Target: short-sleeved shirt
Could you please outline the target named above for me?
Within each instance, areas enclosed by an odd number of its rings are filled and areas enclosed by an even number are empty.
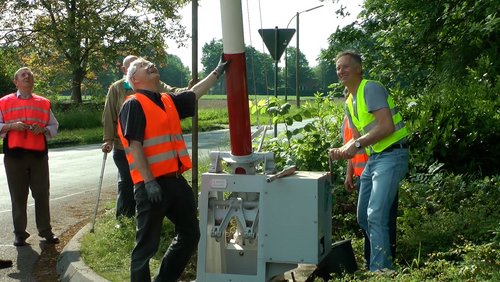
[[[381,84],[377,82],[373,81],[369,81],[365,84],[364,95],[365,101],[367,108],[370,113],[383,108],[389,108],[388,99],[389,93],[385,87]],[[345,103],[345,107],[346,115],[349,121],[349,125],[351,128],[355,128],[350,114],[347,107],[347,103]],[[353,108],[355,116],[357,117],[357,112],[356,101],[357,95],[353,95]],[[407,139],[406,137],[395,143],[404,144]]]
[[[385,108],[389,108],[389,105],[387,101],[387,98],[389,94],[386,88],[381,84],[374,81],[368,81],[365,85],[364,91],[364,95],[365,101],[369,113],[371,113],[380,109]],[[354,129],[354,125],[352,119],[347,107],[347,102],[345,105],[346,116],[348,117],[350,127]],[[357,95],[353,95],[353,106],[354,114],[357,118],[357,109],[356,105],[357,99]]]
[[[121,111],[120,109],[119,117],[124,137],[130,140],[138,141],[142,143],[144,140],[144,133],[146,125],[146,117],[139,101],[135,99],[128,99],[123,105]],[[161,94],[145,90],[138,90],[135,92],[143,94],[146,96],[162,109],[165,110],[160,95],[169,95],[172,99],[179,115],[180,120],[181,119],[194,116],[195,112],[195,101],[196,97],[195,93],[191,91],[187,91],[176,94]]]

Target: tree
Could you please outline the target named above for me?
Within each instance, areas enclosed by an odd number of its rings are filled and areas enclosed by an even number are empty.
[[[0,50],[0,62],[2,62],[0,65],[0,98],[7,94],[14,92],[16,88],[12,81],[15,70],[14,70],[11,60],[10,62],[9,50],[4,48]]]
[[[218,40],[212,39],[209,43],[205,43],[202,49],[202,54],[201,63],[204,65],[203,70],[204,76],[209,75],[213,69],[217,66],[220,59],[220,57],[223,52],[223,46],[221,38]],[[212,88],[211,90],[221,94],[225,92],[224,84],[225,78],[218,81]]]
[[[499,60],[498,39],[500,32],[500,21],[496,12],[498,4],[495,0],[472,1],[446,0],[436,2],[431,5],[423,1],[401,0],[367,0],[364,4],[364,10],[360,13],[359,21],[338,30],[330,38],[328,58],[332,59],[340,48],[353,47],[363,54],[365,63],[371,75],[386,82],[397,83],[413,87],[415,95],[425,87],[437,83],[444,79],[460,79],[468,75],[470,69],[483,68],[484,79],[495,82],[500,69],[500,64],[494,64]]]
[[[500,146],[498,142],[499,122],[498,108],[500,103],[499,94],[500,64],[496,63],[500,58],[498,39],[500,32],[500,22],[497,11],[498,1],[490,0],[477,1],[451,0],[436,1],[431,5],[422,1],[400,0],[366,0],[357,22],[336,31],[329,39],[329,48],[323,57],[333,60],[338,51],[348,48],[355,48],[362,54],[367,78],[380,80],[388,86],[406,121],[409,131],[408,141],[413,150],[414,169],[423,173],[435,162],[442,163],[447,170],[461,173],[474,171],[486,175],[497,173]]]
[[[188,85],[190,74],[189,68],[184,65],[179,57],[175,55],[167,54],[167,60],[166,64],[161,64],[157,67],[159,67],[160,76],[162,80],[169,85],[176,87],[185,87]]]
[[[309,65],[308,61],[303,53],[299,51],[299,64],[300,66],[299,85],[302,94],[310,96],[317,91],[317,82]],[[296,85],[296,75],[297,71],[296,64],[296,57],[297,49],[294,47],[288,47],[286,61],[287,59],[287,86],[288,90],[287,93],[295,93]],[[282,74],[279,76],[285,79],[284,74]]]
[[[248,90],[249,94],[255,93],[258,94],[262,94],[267,93],[268,83],[273,81],[273,61],[270,55],[262,53],[250,46],[246,46],[245,50]],[[223,52],[222,40],[217,40],[213,39],[211,42],[205,44],[202,48],[202,57],[201,61],[204,66],[203,71],[205,74],[209,74],[217,65]],[[214,88],[213,90],[221,93],[224,92],[224,80],[221,79]]]
[[[272,58],[269,54],[263,53],[257,50],[251,46],[246,46],[246,60],[248,81],[249,89],[248,88],[249,94],[268,94],[269,84],[273,85],[274,77],[274,63]]]
[[[338,82],[338,78],[336,73],[336,69],[335,62],[328,60],[320,58],[318,66],[313,68],[313,72],[315,77],[318,82],[318,91],[323,92],[321,93],[326,93],[329,88],[331,84]]]
[[[165,57],[165,38],[175,38],[180,45],[185,38],[185,29],[179,22],[178,9],[188,2],[187,0],[172,0],[168,1],[150,0],[110,0],[106,1],[88,0],[63,0],[15,1],[3,1],[0,5],[0,11],[3,16],[0,20],[0,42],[5,46],[17,46],[19,51],[22,55],[21,59],[37,56],[41,58],[51,58],[44,64],[51,66],[57,65],[60,73],[68,72],[71,78],[71,95],[73,102],[82,103],[82,82],[90,75],[109,66],[109,62],[131,53],[140,54],[142,50],[149,48],[153,50],[155,62]]]

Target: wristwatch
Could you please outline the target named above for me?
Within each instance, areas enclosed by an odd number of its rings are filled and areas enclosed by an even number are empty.
[[[354,142],[354,144],[357,149],[361,149],[362,147],[361,143],[357,140]]]

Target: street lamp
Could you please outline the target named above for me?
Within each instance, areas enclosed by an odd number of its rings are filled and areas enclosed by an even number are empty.
[[[291,22],[295,17],[296,19],[296,104],[298,108],[300,105],[299,78],[299,67],[300,69],[299,62],[299,55],[300,51],[299,44],[299,15],[302,13],[308,12],[319,8],[325,6],[323,5],[319,5],[312,8],[298,12],[292,17],[288,23],[286,28],[288,28]],[[287,89],[288,85],[287,66],[287,49],[285,49],[285,101],[287,101]]]

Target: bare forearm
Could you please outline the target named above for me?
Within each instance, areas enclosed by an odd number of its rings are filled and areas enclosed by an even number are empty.
[[[347,160],[347,166],[346,173],[346,177],[352,177],[354,174],[354,169],[352,163],[351,159]]]
[[[362,147],[366,147],[374,144],[378,142],[393,133],[395,129],[392,119],[391,111],[387,108],[383,108],[373,112],[376,120],[376,126],[366,134],[356,139],[361,143]]]
[[[391,114],[388,108],[383,108],[374,112],[373,112],[377,123],[371,131],[365,134],[359,138],[360,134],[357,130],[353,130],[353,139],[352,139],[340,148],[334,148],[329,151],[329,155],[334,159],[349,159],[353,157],[361,149],[357,149],[355,140],[360,143],[361,147],[364,148],[368,146],[376,143],[386,137],[390,135],[394,130],[394,123],[393,125]]]
[[[8,123],[4,123],[2,126],[1,131],[0,129],[0,134],[5,134],[9,131],[11,130],[12,126],[12,124]]]
[[[377,125],[371,131],[364,135],[358,138],[357,141],[359,141],[363,147],[366,147],[370,145],[374,144],[388,136],[394,132],[394,127],[392,126],[387,127]]]

